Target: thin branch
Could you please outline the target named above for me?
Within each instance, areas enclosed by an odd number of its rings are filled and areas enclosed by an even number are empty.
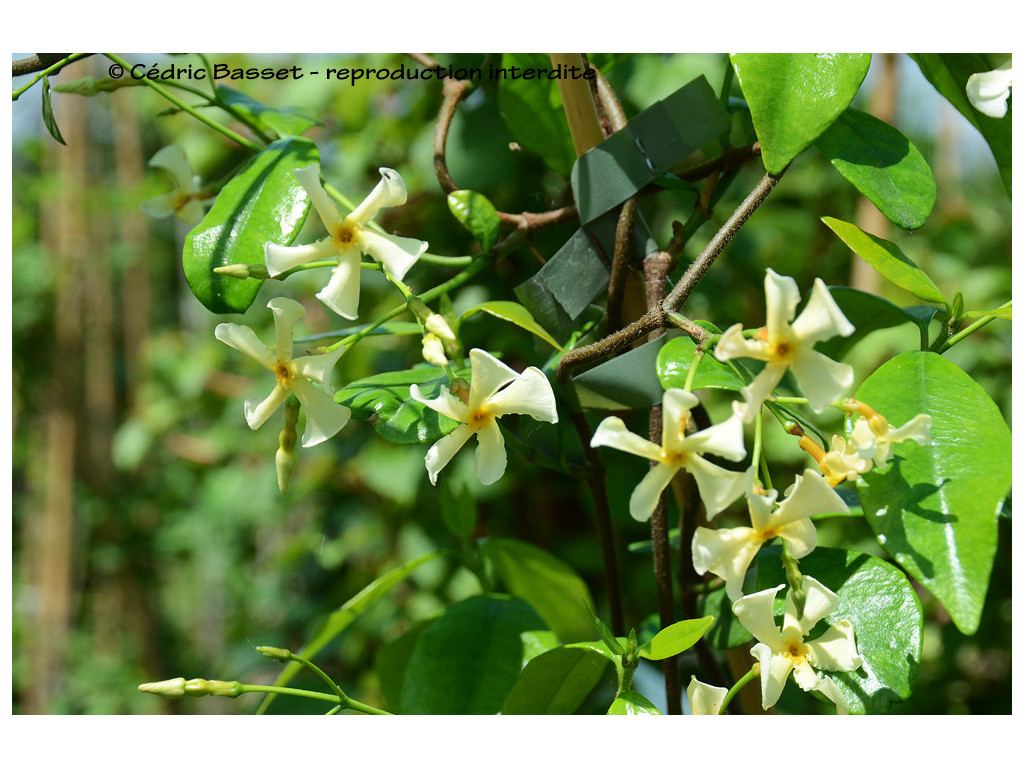
[[[49,68],[63,59],[71,55],[70,53],[39,53],[34,56],[12,61],[12,76],[17,76],[29,74]],[[51,74],[55,74],[61,70],[57,69]],[[84,54],[84,56],[89,56],[94,54]]]
[[[622,311],[626,276],[633,249],[634,232],[636,213],[636,199],[631,197],[624,204],[620,213],[616,230],[614,252],[608,287],[607,314],[608,330],[613,332],[622,328]]]

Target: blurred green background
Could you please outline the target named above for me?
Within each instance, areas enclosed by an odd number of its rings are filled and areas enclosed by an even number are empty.
[[[140,682],[183,676],[271,683],[280,668],[254,652],[258,644],[299,649],[319,620],[386,570],[418,554],[453,545],[422,463],[427,446],[391,446],[361,422],[301,456],[288,496],[278,493],[273,462],[278,422],[252,433],[244,423],[241,400],[270,391],[264,371],[213,338],[214,317],[193,298],[180,272],[184,224],[146,218],[137,203],[170,189],[169,179],[145,164],[166,143],[180,143],[204,181],[221,177],[246,157],[220,136],[139,86],[91,97],[54,93],[54,111],[67,145],[54,143],[41,125],[38,86],[13,105],[13,707],[19,713],[232,713],[253,711],[256,698],[167,701],[135,691]],[[750,221],[686,306],[688,317],[760,321],[764,303],[755,294],[767,265],[808,287],[814,277],[871,290],[901,305],[915,302],[859,264],[818,219],[831,214],[894,241],[929,272],[947,295],[961,289],[970,310],[996,306],[1010,298],[1010,203],[982,140],[931,88],[908,57],[878,55],[856,104],[895,124],[914,141],[935,172],[939,198],[929,223],[916,233],[895,232],[813,148],[798,159],[764,209]],[[401,213],[402,233],[428,240],[433,254],[471,254],[473,239],[451,218],[433,172],[431,145],[442,92],[438,82],[365,82],[357,86],[307,79],[225,83],[269,104],[300,106],[323,122],[306,134],[319,145],[324,177],[355,201],[373,188],[381,165],[399,169],[411,194]],[[924,655],[914,696],[893,710],[904,714],[1010,712],[1011,554],[1008,504],[1000,528],[1000,546],[980,630],[966,638],[925,591]],[[449,470],[476,498],[482,533],[523,538],[556,553],[586,578],[602,609],[602,570],[585,486],[511,456],[507,475],[495,486],[480,487],[466,450]],[[545,211],[568,201],[568,181],[529,149],[490,88],[480,88],[459,108],[449,141],[449,166],[457,185],[486,193],[502,211]],[[372,704],[383,704],[372,658],[380,647],[448,603],[480,591],[474,576],[440,559],[419,569],[321,654],[322,666],[349,692]],[[702,73],[719,89],[728,59],[718,54],[595,56],[631,116]],[[457,309],[488,299],[514,299],[510,288],[528,278],[576,229],[573,223],[545,231],[452,297]],[[997,320],[948,355],[978,380],[1010,420],[1010,324]],[[405,337],[378,337],[359,344],[336,367],[342,382],[418,362],[420,345]],[[541,363],[549,351],[519,330],[479,313],[463,327],[463,345],[500,348],[514,367]],[[209,59],[235,66],[399,66],[401,56],[214,55]],[[633,553],[623,560],[628,624],[639,625],[656,610],[649,559]],[[906,327],[872,336],[852,351],[860,378],[891,355],[917,345],[916,330]],[[244,321],[268,339],[267,301],[272,295],[310,296],[323,276],[316,274],[266,285]],[[686,252],[692,258],[764,171],[756,161],[744,170]],[[644,214],[662,243],[694,204],[683,192],[645,201]],[[824,523],[820,542],[881,554],[861,519]],[[630,463],[613,488],[615,522],[624,544],[646,538],[624,509],[638,467]],[[378,274],[363,278],[362,317],[396,303]],[[107,62],[97,56],[68,66],[53,83],[104,73]],[[443,269],[422,264],[408,275],[413,289],[427,289],[450,275]],[[789,686],[779,711],[817,711],[818,703]],[[313,300],[304,323],[311,333],[327,331],[334,320]],[[767,448],[796,469],[804,461],[789,439]],[[272,712],[322,711],[279,698]],[[445,63],[479,66],[480,56],[438,56]],[[168,64],[169,57],[135,53],[129,61]],[[320,236],[319,223],[310,217],[301,243]]]

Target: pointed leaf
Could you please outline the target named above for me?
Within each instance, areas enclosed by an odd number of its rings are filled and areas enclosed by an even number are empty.
[[[548,651],[530,660],[502,706],[502,715],[536,715],[573,714],[598,684],[609,667],[609,661],[601,654],[585,647],[559,647]]]
[[[659,715],[661,714],[653,704],[643,696],[635,691],[630,690],[619,696],[614,700],[607,713],[609,715]]]
[[[653,660],[662,660],[686,651],[697,642],[714,622],[714,617],[709,615],[702,618],[679,621],[658,632],[650,641],[640,648],[639,653],[641,657]]]
[[[833,166],[882,212],[892,222],[903,229],[912,230],[924,225],[934,207],[936,196],[936,184],[930,168],[918,149],[897,129],[867,113],[848,107],[826,132],[817,138],[815,144],[829,160]]]
[[[908,291],[921,300],[941,304],[946,304],[945,297],[927,274],[901,251],[895,244],[864,232],[853,224],[829,217],[822,217],[822,221],[852,250],[870,265],[894,284]]]
[[[239,263],[264,265],[264,245],[269,242],[289,246],[299,232],[310,206],[306,193],[291,171],[317,163],[319,158],[316,146],[308,139],[293,137],[275,141],[250,160],[233,179],[222,188],[212,208],[186,238],[182,258],[185,277],[194,294],[207,308],[216,313],[244,312],[253,302],[263,281],[253,278],[241,280],[213,272],[214,268]]]
[[[463,189],[450,193],[447,197],[448,206],[455,218],[477,239],[484,253],[488,252],[497,241],[501,222],[494,205],[483,195],[475,191]]]
[[[462,318],[465,319],[481,311],[511,323],[537,336],[558,350],[564,352],[563,348],[534,318],[528,309],[519,303],[510,301],[488,301],[470,308],[463,313]]]
[[[658,353],[656,363],[658,377],[664,389],[684,387],[695,356],[696,344],[689,336],[682,335],[668,340]],[[744,383],[729,365],[719,361],[711,354],[704,354],[698,365],[692,384],[692,389],[717,388],[737,391],[743,388]]]
[[[66,144],[61,134],[52,111],[51,92],[50,82],[48,77],[43,77],[42,82],[42,115],[44,124],[51,136],[57,141],[62,144]]]
[[[903,352],[883,365],[864,382],[855,396],[883,415],[893,427],[903,425],[920,413],[931,416],[931,446],[925,448],[910,440],[894,445],[895,458],[886,468],[874,468],[857,483],[865,516],[878,541],[895,560],[942,602],[961,631],[969,635],[977,630],[996,551],[998,515],[1011,484],[1010,432],[996,404],[972,378],[950,361],[932,352]]]
[[[220,102],[244,116],[261,128],[271,130],[280,137],[298,136],[311,127],[321,124],[319,120],[303,113],[301,109],[294,107],[272,108],[246,94],[224,85],[217,85],[216,90]]]
[[[869,54],[760,53],[756,54],[734,54],[730,57],[745,99],[748,104],[766,170],[777,175],[799,154],[827,130],[849,105],[867,73],[871,58]]]

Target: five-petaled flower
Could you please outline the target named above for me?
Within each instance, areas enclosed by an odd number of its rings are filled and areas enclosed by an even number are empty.
[[[800,297],[798,286],[793,278],[779,275],[769,268],[764,281],[766,297],[766,324],[752,340],[742,337],[742,324],[736,323],[723,333],[715,348],[715,356],[722,361],[734,358],[751,358],[766,361],[765,368],[741,392],[746,402],[745,421],[753,420],[762,403],[781,380],[787,369],[791,371],[813,410],[818,413],[844,394],[854,381],[852,366],[835,362],[812,348],[815,343],[837,335],[848,336],[856,330],[843,314],[821,279],[817,277],[809,301],[800,316],[793,320]]]
[[[853,671],[864,663],[857,651],[852,624],[847,620],[835,621],[819,638],[805,642],[804,638],[820,620],[835,612],[840,602],[839,596],[811,577],[805,575],[801,578],[806,600],[802,615],[798,615],[791,588],[787,596],[782,630],[775,624],[773,609],[776,593],[786,585],[781,585],[740,598],[733,604],[733,610],[740,622],[759,641],[751,650],[751,654],[760,664],[762,704],[766,710],[777,702],[791,673],[799,686],[806,691],[816,690],[834,702],[839,713],[847,714],[848,704],[842,692],[833,680],[827,676],[819,678],[815,670],[834,671]]]
[[[1001,67],[991,71],[972,74],[969,78],[966,85],[966,92],[971,105],[980,112],[992,118],[1003,118],[1007,111],[1007,101],[1011,95],[1012,81],[1012,71],[1011,60]]]
[[[475,434],[478,442],[476,453],[476,472],[481,483],[489,486],[501,478],[506,469],[507,459],[503,437],[497,423],[498,418],[512,413],[527,415],[541,421],[557,423],[557,412],[552,388],[546,376],[536,367],[529,367],[519,374],[483,350],[473,348],[469,354],[471,366],[470,384],[465,401],[443,388],[436,398],[428,399],[414,383],[410,388],[412,398],[432,409],[461,423],[456,429],[436,442],[428,451],[425,461],[431,483],[436,484],[438,474],[451,460],[459,449]]]
[[[318,260],[336,260],[329,283],[316,295],[322,302],[342,317],[353,320],[357,317],[360,289],[360,255],[364,253],[381,263],[390,275],[401,280],[409,269],[427,248],[426,241],[380,233],[365,226],[381,209],[403,204],[407,198],[406,186],[398,172],[389,168],[380,168],[381,180],[365,199],[348,216],[342,217],[320,182],[320,166],[316,164],[292,172],[310,198],[329,236],[316,243],[292,247],[269,243],[265,245],[265,262],[270,276],[274,277],[296,266]]]
[[[619,417],[608,417],[600,423],[591,440],[592,447],[607,446],[657,462],[633,491],[629,506],[632,517],[641,522],[650,519],[661,494],[678,471],[684,469],[693,475],[710,519],[740,496],[743,490],[743,473],[725,469],[703,458],[700,454],[712,453],[737,462],[745,457],[742,420],[734,407],[734,414],[724,421],[703,430],[686,434],[693,427],[690,410],[699,404],[699,399],[691,392],[680,389],[668,389],[663,396],[662,415],[662,444],[658,445],[629,431]]]
[[[931,415],[919,414],[900,427],[893,428],[884,417],[865,404],[851,399],[846,406],[862,415],[855,423],[847,439],[837,435],[831,439],[831,450],[819,459],[819,466],[834,486],[844,479],[854,481],[874,467],[885,468],[892,457],[894,444],[910,439],[922,446],[930,445]]]
[[[294,393],[306,414],[306,426],[302,440],[303,447],[316,445],[337,433],[349,421],[350,409],[332,400],[329,378],[334,365],[343,352],[343,348],[328,353],[293,357],[293,327],[295,322],[305,314],[304,306],[292,299],[278,297],[270,300],[268,306],[273,312],[275,321],[276,347],[273,351],[263,344],[249,326],[230,323],[219,324],[215,330],[215,338],[251,357],[275,374],[277,381],[275,388],[266,399],[253,398],[246,400],[244,406],[245,417],[250,428],[257,429]],[[320,382],[325,391],[318,390],[311,381]]]
[[[172,144],[162,148],[149,161],[149,166],[162,168],[170,174],[178,187],[171,192],[143,201],[140,206],[148,215],[158,218],[174,215],[186,223],[194,226],[200,222],[204,215],[204,208],[200,195],[200,180],[193,170],[180,146]]]
[[[826,512],[849,513],[849,508],[820,474],[808,468],[787,491],[785,500],[776,505],[777,493],[775,489],[764,491],[754,486],[754,475],[752,469],[747,472],[746,491],[752,527],[737,527],[714,530],[698,526],[692,540],[692,559],[694,568],[699,575],[711,571],[726,580],[726,591],[729,599],[734,601],[741,597],[744,577],[751,562],[762,546],[775,537],[783,539],[793,557],[800,558],[810,553],[816,546],[816,530],[809,516]]]
[[[728,692],[726,688],[710,685],[697,680],[696,676],[691,676],[691,681],[687,689],[687,696],[690,703],[691,713],[695,715],[718,715]]]

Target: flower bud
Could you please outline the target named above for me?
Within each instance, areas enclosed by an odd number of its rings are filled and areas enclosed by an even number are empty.
[[[447,344],[453,345],[457,343],[457,339],[448,322],[441,314],[434,313],[427,318],[424,324],[426,331],[435,335],[441,340]]]
[[[267,646],[259,646],[256,650],[264,656],[268,658],[280,661],[288,661],[292,659],[292,654],[289,650],[285,649]]]
[[[294,398],[290,398],[285,405],[285,424],[279,435],[279,448],[275,455],[275,463],[279,488],[282,493],[286,493],[290,485],[290,481],[297,459],[294,449],[297,437],[296,426],[298,420],[299,404]]]
[[[223,275],[240,279],[247,279],[250,275],[249,264],[237,263],[214,268],[214,272]]]
[[[407,299],[407,305],[421,323],[425,323],[433,313],[419,297],[410,295]]]
[[[181,698],[185,695],[186,689],[186,680],[182,677],[172,679],[142,684],[137,687],[139,691],[162,696],[168,698]]]
[[[448,364],[443,345],[440,339],[431,332],[423,336],[422,343],[423,349],[422,351],[423,357],[427,362],[440,367],[443,367]]]

